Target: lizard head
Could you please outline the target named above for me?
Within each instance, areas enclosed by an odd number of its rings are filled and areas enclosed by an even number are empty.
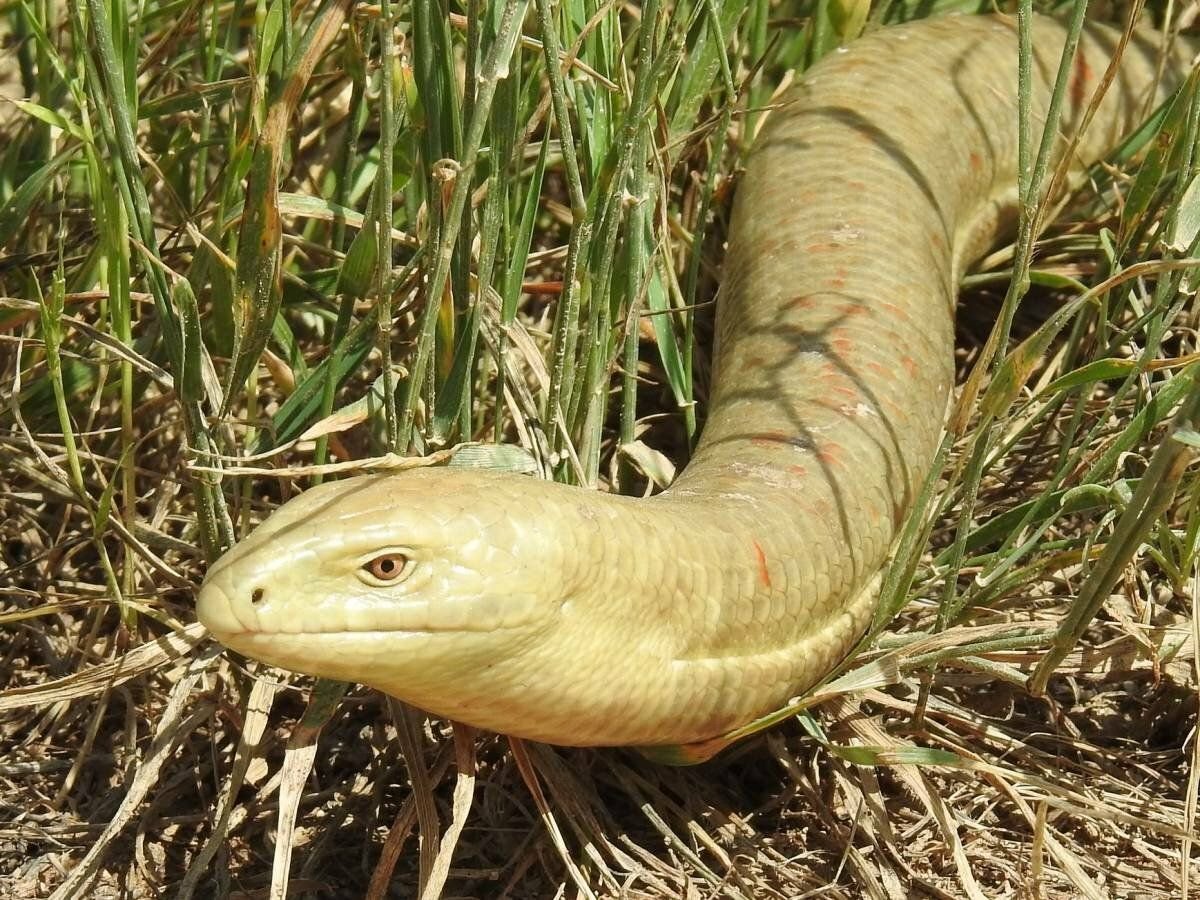
[[[521,678],[526,655],[544,654],[563,625],[563,608],[573,594],[574,567],[563,551],[572,544],[564,538],[562,520],[543,505],[561,505],[563,487],[518,476],[467,470],[427,469],[391,474],[362,476],[315,487],[285,504],[212,566],[198,596],[197,616],[219,642],[252,658],[301,673],[367,684],[433,712],[487,726],[502,712],[481,708],[505,704],[516,687],[502,682]]]

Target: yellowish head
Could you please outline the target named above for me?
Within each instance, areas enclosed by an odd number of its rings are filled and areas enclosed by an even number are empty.
[[[197,615],[217,640],[247,656],[294,671],[371,685],[434,712],[493,727],[511,705],[509,680],[520,677],[526,654],[558,626],[564,599],[571,596],[569,568],[560,551],[561,535],[539,526],[539,516],[528,508],[535,480],[480,472],[438,469],[358,477],[317,487],[288,502],[212,567],[199,593]]]

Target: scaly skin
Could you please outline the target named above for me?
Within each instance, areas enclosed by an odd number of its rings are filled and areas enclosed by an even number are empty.
[[[953,314],[959,275],[1013,220],[1017,145],[1016,22],[996,17],[946,17],[874,33],[812,68],[771,115],[739,187],[717,323],[716,371],[707,423],[695,458],[668,491],[639,501],[498,473],[437,469],[354,478],[314,489],[287,504],[214,565],[199,596],[198,616],[219,640],[248,656],[301,672],[365,683],[434,713],[492,730],[564,745],[684,745],[721,735],[783,705],[830,672],[865,628],[890,549],[934,454],[952,386]],[[1078,153],[1081,162],[1094,161],[1182,79],[1189,66],[1182,50],[1169,61],[1158,94],[1149,97],[1159,36],[1136,38]],[[1088,28],[1074,70],[1061,130],[1072,134],[1117,42],[1114,31]],[[1041,18],[1035,25],[1034,114],[1042,122],[1064,37],[1062,26]],[[391,585],[371,585],[361,566],[384,551],[408,556],[411,573]]]

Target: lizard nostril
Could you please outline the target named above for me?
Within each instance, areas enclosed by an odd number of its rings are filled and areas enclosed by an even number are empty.
[[[265,591],[260,587],[256,587],[251,594],[251,601],[252,605],[257,605],[263,600]]]

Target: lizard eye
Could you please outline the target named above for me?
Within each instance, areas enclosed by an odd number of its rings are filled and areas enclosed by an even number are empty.
[[[408,569],[409,558],[403,554],[394,552],[380,555],[369,560],[362,567],[364,571],[378,581],[383,582],[396,582]]]

